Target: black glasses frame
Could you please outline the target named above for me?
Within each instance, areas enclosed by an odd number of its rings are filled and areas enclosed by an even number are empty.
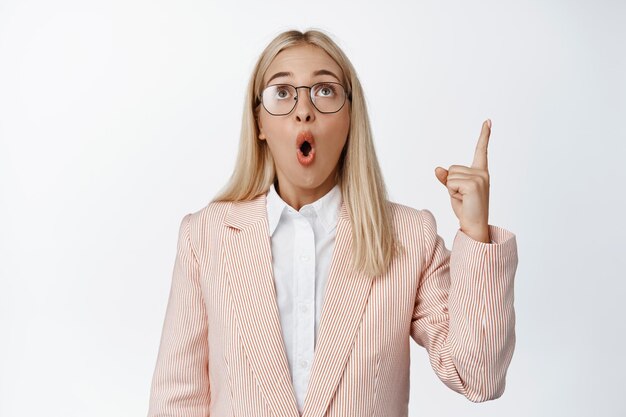
[[[331,114],[339,112],[344,106],[347,99],[351,101],[352,97],[351,92],[348,92],[346,88],[342,84],[335,82],[320,82],[311,85],[311,86],[296,86],[286,83],[281,83],[269,85],[262,91],[258,99],[265,109],[270,115],[276,116],[280,116],[289,115],[295,108],[297,104],[299,98],[298,91],[301,88],[309,88],[309,93],[308,95],[312,105],[317,111],[323,114]],[[296,90],[296,94],[294,97],[294,103],[292,108],[289,112],[282,114],[275,114],[270,112],[267,108],[263,102],[263,94],[267,88],[275,86],[290,86]],[[344,93],[344,100],[342,104],[339,109],[333,112],[323,112],[316,106],[312,96],[312,88],[320,84],[335,84],[341,86],[342,90]]]

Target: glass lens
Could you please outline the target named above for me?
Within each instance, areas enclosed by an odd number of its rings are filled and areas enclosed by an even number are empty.
[[[344,103],[345,99],[345,94],[343,88],[340,84],[328,82],[330,83],[318,83],[311,87],[311,96],[316,107],[320,112],[327,113],[338,111]]]
[[[293,86],[287,85],[273,85],[268,87],[263,91],[262,102],[268,112],[275,115],[281,115],[289,113],[293,108],[296,102],[296,90]]]
[[[343,106],[346,97],[345,92],[341,84],[330,82],[313,84],[310,89],[310,96],[316,109],[323,113],[333,113],[338,111]],[[285,84],[270,85],[263,91],[262,98],[263,104],[268,112],[274,115],[284,115],[290,113],[295,108],[297,93],[295,87]],[[301,97],[306,97],[306,93],[301,92]]]

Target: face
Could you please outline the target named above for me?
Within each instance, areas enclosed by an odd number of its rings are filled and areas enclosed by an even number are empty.
[[[337,113],[321,113],[311,103],[309,89],[301,88],[297,91],[298,96],[297,104],[290,114],[279,116],[272,115],[260,104],[258,109],[259,139],[266,140],[274,159],[278,179],[279,193],[285,201],[297,209],[324,196],[336,184],[335,177],[340,155],[346,143],[350,125],[350,102],[347,98],[342,108]],[[336,82],[346,87],[341,69],[335,61],[322,49],[312,45],[303,45],[288,48],[280,52],[271,63],[264,77],[263,88],[275,84],[290,84],[294,86],[310,86],[319,82]],[[313,155],[312,160],[304,158],[301,149],[298,145],[298,136],[305,137],[307,133],[312,136],[313,148],[309,153]],[[314,75],[317,70],[331,71],[336,77],[328,74]],[[289,72],[293,75],[271,78],[278,72]],[[320,94],[328,94],[327,90]]]

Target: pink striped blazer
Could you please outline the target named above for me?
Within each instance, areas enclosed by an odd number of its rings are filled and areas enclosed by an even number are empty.
[[[410,356],[410,338],[426,348],[434,371],[447,386],[477,403],[500,397],[505,389],[505,377],[515,345],[513,287],[517,261],[516,235],[505,229],[489,225],[492,244],[475,241],[458,229],[451,252],[445,247],[432,213],[391,202],[396,234],[406,251],[395,259],[384,275],[372,277],[348,268],[352,242],[351,227],[346,208],[342,203],[313,362],[302,417],[395,417],[408,416]],[[263,193],[251,201],[213,202],[197,212],[188,214],[181,221],[174,271],[149,398],[148,417],[300,417],[283,343],[273,278],[265,197]]]

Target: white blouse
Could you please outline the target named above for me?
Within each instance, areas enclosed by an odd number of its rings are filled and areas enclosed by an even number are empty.
[[[328,193],[313,203],[305,205],[298,211],[287,204],[278,194],[272,184],[267,194],[267,210],[272,253],[272,261],[277,299],[279,309],[282,332],[298,407],[302,413],[313,358],[317,331],[322,309],[325,288],[335,241],[337,220],[342,199],[340,187],[337,183]]]

